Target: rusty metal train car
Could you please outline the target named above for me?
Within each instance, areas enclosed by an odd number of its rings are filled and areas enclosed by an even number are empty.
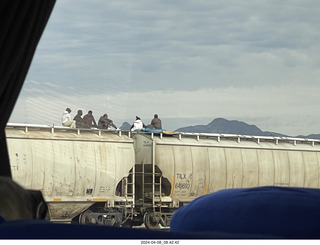
[[[144,223],[146,227],[151,229],[169,226],[172,213],[180,207],[202,195],[224,189],[263,186],[287,186],[319,188],[320,141],[312,139],[214,134],[205,134],[168,132],[158,133],[73,129],[50,126],[9,124],[6,129],[7,140],[13,178],[25,188],[41,190],[49,207],[51,219],[55,221],[70,221],[82,223],[95,223],[105,225],[140,225]]]

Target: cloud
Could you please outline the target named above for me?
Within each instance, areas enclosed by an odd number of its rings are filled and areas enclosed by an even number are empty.
[[[96,119],[106,112],[119,128],[123,122],[133,122],[136,115],[140,116],[147,125],[156,112],[163,120],[164,127],[169,130],[174,130],[181,127],[199,124],[204,125],[219,117],[235,120],[242,120],[247,123],[256,125],[265,131],[272,131],[292,135],[317,133],[318,129],[314,121],[314,109],[319,110],[317,94],[313,92],[318,87],[292,86],[258,87],[244,88],[235,87],[203,89],[192,91],[173,91],[169,92],[161,91],[122,92],[110,93],[103,91],[99,94],[78,95],[80,94],[67,95],[60,93],[61,89],[47,85],[48,89],[43,88],[42,93],[39,89],[28,90],[17,105],[9,122],[37,123],[60,125],[60,116],[66,107],[70,107],[74,116],[79,108],[85,112],[92,110]],[[316,106],[310,108],[310,104]],[[50,93],[44,91],[52,91]]]
[[[179,127],[201,122],[208,123],[214,118],[221,117],[251,120],[267,130],[295,134],[293,130],[300,132],[316,130],[310,123],[320,119],[317,115],[318,107],[315,99],[320,87],[319,55],[320,47],[319,41],[320,2],[314,0],[298,1],[240,1],[236,0],[216,1],[201,0],[197,1],[186,0],[172,1],[165,0],[149,1],[104,1],[66,0],[57,2],[36,53],[22,92],[16,107],[25,114],[25,120],[33,120],[32,111],[37,107],[37,114],[46,109],[45,116],[37,119],[47,123],[54,121],[59,122],[60,115],[67,105],[75,111],[79,108],[85,111],[91,109],[99,115],[108,111],[113,115],[118,124],[131,119],[138,113],[141,117],[148,118],[157,113],[170,120],[170,128]],[[47,108],[42,106],[49,102]]]
[[[165,84],[167,79],[174,89],[184,86],[194,90],[193,81],[197,79],[197,86],[203,87],[218,86],[229,86],[234,83],[233,73],[237,77],[241,74],[249,78],[251,73],[259,69],[259,74],[270,74],[269,70],[277,69],[276,74],[282,76],[288,72],[288,65],[294,66],[297,73],[308,73],[303,68],[300,57],[309,57],[309,62],[319,64],[314,52],[320,47],[313,48],[319,37],[318,27],[319,17],[313,9],[319,6],[318,2],[308,1],[303,3],[299,1],[289,5],[285,2],[267,1],[252,2],[226,1],[222,2],[210,1],[185,1],[181,2],[155,1],[151,2],[145,1],[134,2],[126,1],[119,3],[112,1],[80,1],[76,4],[72,1],[58,2],[53,13],[42,43],[51,43],[42,48],[48,51],[49,55],[44,52],[40,59],[50,63],[52,69],[61,69],[63,75],[71,73],[69,79],[73,76],[77,79],[77,70],[86,70],[92,74],[100,73],[103,69],[111,76],[116,76],[128,68],[133,70],[132,76],[139,88],[148,84],[153,89],[149,81],[151,75]],[[238,86],[251,86],[260,81],[249,79],[243,81]],[[284,83],[271,77],[267,77],[269,83],[275,84]],[[100,77],[96,77],[97,82],[102,82]],[[264,79],[260,84],[266,84]],[[91,66],[85,67],[89,64],[96,64]]]

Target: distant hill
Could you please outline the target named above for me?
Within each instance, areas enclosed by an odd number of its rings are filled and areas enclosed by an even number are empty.
[[[131,126],[128,122],[123,122],[123,123],[120,128],[121,130],[125,130],[126,131],[130,130]]]
[[[208,133],[231,134],[246,135],[261,136],[271,136],[286,137],[290,137],[290,136],[275,132],[263,131],[256,126],[247,124],[247,123],[235,120],[229,120],[222,118],[218,118],[213,120],[213,121],[206,125],[201,125],[189,126],[176,129],[175,131],[179,132],[202,133]],[[304,138],[315,139],[320,139],[320,134],[312,134],[304,136],[303,135],[293,136],[292,137]],[[130,130],[131,125],[127,122],[124,122],[120,128],[122,130]]]
[[[234,120],[227,120],[222,118],[218,118],[213,120],[213,121],[206,125],[202,125],[190,126],[176,129],[175,131],[182,132],[187,132],[208,133],[231,134],[251,135],[260,136],[287,136],[282,134],[273,132],[264,131],[260,130],[257,126],[248,124],[240,121]]]
[[[304,138],[315,139],[320,139],[320,134],[311,134],[306,136],[300,135],[296,137],[300,138]]]

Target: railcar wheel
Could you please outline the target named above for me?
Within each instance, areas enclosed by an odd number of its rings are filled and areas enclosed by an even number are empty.
[[[144,223],[146,227],[146,228],[151,229],[157,229],[159,226],[159,220],[156,219],[154,215],[154,213],[150,212],[146,212],[143,219]]]
[[[88,215],[93,212],[89,210],[87,210],[85,211],[80,215],[79,219],[79,223],[82,224],[89,224],[90,222],[91,221],[87,220]]]

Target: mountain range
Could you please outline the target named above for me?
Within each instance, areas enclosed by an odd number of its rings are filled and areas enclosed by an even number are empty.
[[[235,120],[229,120],[222,118],[217,118],[213,120],[213,121],[206,125],[201,125],[189,126],[176,129],[175,131],[179,132],[202,133],[208,133],[231,134],[247,135],[262,136],[269,136],[288,137],[311,138],[316,139],[320,139],[320,134],[314,134],[303,136],[305,135],[291,136],[286,135],[280,133],[267,131],[263,131],[256,126],[247,124],[247,123]],[[129,130],[131,126],[128,122],[124,122],[120,128],[120,129],[125,130]]]

